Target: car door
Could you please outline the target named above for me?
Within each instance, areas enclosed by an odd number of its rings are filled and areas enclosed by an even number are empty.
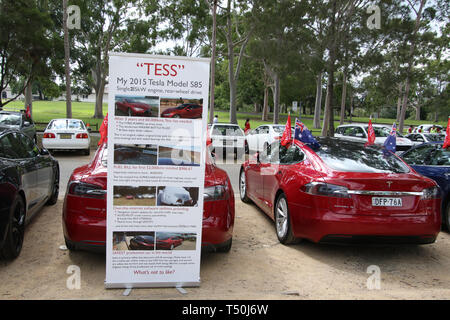
[[[246,136],[247,143],[250,150],[255,151],[257,150],[257,143],[259,132],[259,128],[261,127],[257,127],[256,129],[250,130]]]
[[[270,144],[269,140],[269,136],[270,130],[268,126],[261,126],[259,130],[258,138],[257,143],[258,150],[263,150],[265,146],[269,145]]]
[[[37,166],[34,159],[27,158],[27,155],[20,141],[15,137],[16,133],[10,133],[2,137],[1,142],[5,157],[16,162],[18,166],[19,174],[21,180],[19,182],[25,194],[27,208],[27,212],[31,210],[38,203],[37,184]]]
[[[256,153],[254,157],[250,159],[248,163],[247,177],[247,189],[249,196],[255,201],[258,206],[261,206],[262,200],[262,194],[263,190],[262,186],[263,180],[261,172],[261,168],[267,166],[268,162],[268,156],[270,153],[270,147],[267,149]]]
[[[52,189],[53,177],[53,164],[50,157],[45,155],[41,155],[39,149],[35,143],[28,137],[17,132],[16,137],[22,145],[26,153],[27,158],[34,161],[37,175],[36,192],[37,198],[39,202],[45,201],[50,194]]]

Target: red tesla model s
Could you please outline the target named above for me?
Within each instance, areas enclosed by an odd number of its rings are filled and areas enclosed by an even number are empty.
[[[187,118],[194,119],[201,118],[203,110],[202,106],[197,104],[186,103],[176,107],[167,109],[161,113],[161,117],[178,118]]]
[[[91,162],[74,170],[69,180],[64,201],[62,220],[63,230],[67,248],[71,250],[83,249],[90,250],[105,250],[106,244],[106,208],[107,168],[107,144],[102,144],[97,150]],[[234,193],[227,173],[210,161],[207,155],[204,195],[203,225],[202,232],[202,249],[223,252],[227,252],[231,249],[235,212]]]
[[[296,243],[301,239],[308,239],[314,242],[411,243],[425,244],[434,242],[440,230],[440,191],[435,182],[418,174],[398,157],[376,146],[364,147],[361,143],[339,140],[332,138],[323,138],[319,140],[321,147],[315,151],[296,140],[288,149],[276,141],[265,150],[243,164],[240,173],[240,197],[245,202],[252,201],[274,220],[277,235],[280,242],[284,244]]]
[[[127,115],[130,116],[152,116],[151,106],[138,100],[135,100],[131,98],[128,98],[116,101],[115,106],[116,112],[122,112]]]

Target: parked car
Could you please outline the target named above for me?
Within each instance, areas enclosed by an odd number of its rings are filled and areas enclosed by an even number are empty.
[[[82,120],[76,119],[62,118],[64,119],[54,119],[49,122],[44,132],[42,142],[43,147],[50,151],[63,150],[82,150],[85,155],[90,155],[90,128],[87,128]]]
[[[191,206],[195,203],[190,194],[185,188],[181,187],[166,187],[159,191],[157,199],[157,204],[162,206],[166,205],[171,206]]]
[[[349,124],[345,125],[341,125],[336,128],[335,133],[336,138],[344,139],[354,141],[367,142],[368,136],[368,124]],[[373,128],[375,133],[375,144],[379,145],[383,145],[385,141],[389,135],[392,127],[384,125],[373,124]],[[398,132],[396,134],[396,151],[405,151],[412,147],[413,143],[408,139],[404,138],[403,135]]]
[[[439,133],[445,132],[445,130],[441,125],[431,124],[423,124],[418,126],[413,129],[412,133],[430,133],[430,131],[434,125],[437,128]]]
[[[149,117],[152,116],[151,105],[144,103],[138,99],[134,99],[129,97],[128,98],[124,98],[120,99],[115,102],[115,105],[116,115],[118,111],[123,113],[129,116],[145,116]]]
[[[10,129],[14,129],[19,131],[23,133],[29,137],[37,144],[37,140],[36,129],[34,121],[30,118],[29,118],[25,112],[7,111],[2,110],[0,113],[0,130]]]
[[[266,125],[261,125],[256,128],[249,131],[245,138],[248,146],[249,151],[262,151],[266,147],[272,143],[277,139],[282,136],[285,129],[285,125],[268,124]],[[292,128],[292,135],[294,134],[294,130]]]
[[[365,147],[360,143],[334,138],[319,138],[320,148],[314,151],[305,145],[296,141],[288,148],[281,146],[279,141],[274,142],[269,149],[255,155],[255,159],[250,159],[243,164],[240,173],[240,197],[245,202],[252,201],[274,220],[276,233],[280,242],[284,244],[294,243],[301,239],[308,239],[314,242],[353,242],[418,243],[423,244],[435,242],[440,229],[440,204],[439,189],[435,182],[418,174],[394,154],[385,154],[382,148],[375,146]]]
[[[106,239],[106,209],[107,175],[107,144],[102,144],[97,150],[91,162],[74,170],[69,180],[63,207],[63,230],[66,246],[71,250],[83,249],[104,251]],[[210,161],[208,153],[205,169],[204,206],[203,215],[202,247],[206,250],[212,250],[228,252],[231,248],[235,213],[233,189],[227,174]]]
[[[201,105],[190,103],[185,103],[173,108],[169,108],[165,110],[161,113],[161,117],[176,118],[182,118],[197,119],[202,117],[203,108]]]
[[[413,145],[418,145],[423,143],[432,142],[443,142],[445,139],[445,134],[441,133],[410,133],[412,134],[407,134],[405,137],[409,139],[413,142]]]
[[[126,146],[116,145],[114,152],[114,162],[117,164],[126,164],[149,165],[156,165],[157,157],[157,150],[155,147],[151,148],[146,148],[137,146]]]
[[[168,235],[170,234],[165,234],[157,233],[156,240],[156,250],[172,250],[176,247],[181,245],[183,243],[183,239],[179,237]]]
[[[134,237],[130,239],[130,245],[129,245],[131,250],[154,250],[155,248],[155,240],[154,236],[146,235],[140,235]]]
[[[41,149],[27,136],[16,130],[7,129],[0,132],[0,257],[6,259],[16,258],[20,254],[24,238],[25,225],[29,223],[34,215],[46,204],[52,205],[57,202],[59,191],[59,168],[58,163],[45,149]]]
[[[442,222],[450,233],[450,150],[442,148],[443,142],[432,142],[419,145],[401,154],[401,158],[413,168],[417,172],[425,176],[434,180],[439,186],[441,188],[442,200],[441,213],[442,211]]]
[[[221,151],[224,159],[227,153],[232,152],[236,158],[241,156],[247,151],[244,132],[238,125],[232,124],[227,124],[218,123],[212,124],[209,128],[212,147],[215,154]]]

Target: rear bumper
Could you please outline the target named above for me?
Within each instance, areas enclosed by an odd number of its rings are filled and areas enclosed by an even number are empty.
[[[290,204],[290,210],[294,236],[301,238],[306,238],[316,242],[353,242],[372,243],[376,242],[383,243],[433,243],[436,239],[441,227],[440,208],[433,214],[423,215],[394,216],[364,215],[355,215],[337,214],[323,209],[317,210],[311,208],[310,214],[304,214],[305,208]]]
[[[65,140],[53,139],[42,139],[42,144],[44,148],[52,150],[52,149],[61,150],[71,150],[86,149],[90,147],[90,139],[78,139],[78,141],[74,141],[70,139]]]

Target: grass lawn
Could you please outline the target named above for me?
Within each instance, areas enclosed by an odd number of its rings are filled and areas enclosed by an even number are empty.
[[[33,104],[33,120],[38,123],[38,129],[44,129],[45,125],[39,125],[39,123],[47,123],[51,120],[57,118],[66,118],[66,108],[65,101],[35,101]],[[87,102],[72,102],[72,118],[80,119],[89,124],[95,129],[95,123],[100,127],[102,119],[93,119],[95,104]],[[269,121],[264,123],[261,119],[261,114],[243,113],[238,113],[237,118],[239,126],[243,129],[247,117],[250,121],[251,129],[263,124],[272,123],[272,114],[269,114]],[[313,115],[302,115],[302,120],[314,135],[320,135],[321,129],[313,129]],[[19,110],[24,109],[24,101],[13,101],[4,107],[4,110]],[[215,112],[219,117],[219,122],[225,123],[229,122],[229,111],[217,111]],[[392,125],[395,119],[380,119],[372,119],[373,124],[383,124]],[[409,125],[417,125],[430,122],[425,120],[419,121],[406,119],[405,124],[405,132]],[[369,118],[361,117],[353,117],[353,122],[357,122],[368,123]],[[288,114],[280,114],[279,124],[285,124],[287,119]],[[291,124],[295,125],[295,119],[299,114],[291,114]],[[108,111],[107,103],[103,103],[103,114],[106,115]],[[446,128],[447,121],[441,121],[437,123]],[[339,117],[335,116],[335,127],[339,125]]]

